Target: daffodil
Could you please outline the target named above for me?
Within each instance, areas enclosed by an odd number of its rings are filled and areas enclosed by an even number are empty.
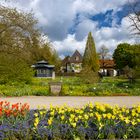
[[[93,104],[90,102],[88,106],[93,109]]]
[[[34,123],[34,125],[36,128],[39,122],[39,118],[35,118]]]
[[[62,121],[63,119],[64,121],[65,116],[64,115],[60,117]]]
[[[103,114],[103,118],[106,118],[107,115],[105,114]]]
[[[130,122],[129,118],[127,116],[124,120],[126,124],[129,124]]]
[[[34,116],[37,117],[38,117],[38,113],[35,113]]]
[[[133,125],[136,125],[137,124],[135,120],[131,121],[132,126]]]
[[[78,117],[75,117],[75,122],[79,121],[78,120]]]
[[[112,115],[111,113],[107,113],[106,116],[108,119],[111,119]]]
[[[74,114],[70,114],[70,118],[73,119],[74,119],[75,115]]]
[[[89,116],[92,117],[95,115],[92,113],[90,113]]]
[[[82,116],[80,115],[77,117],[80,119],[82,119]]]
[[[99,108],[102,112],[105,112],[106,110],[104,105],[100,105]]]
[[[96,116],[98,121],[102,120],[101,119],[101,115],[97,112],[96,111],[95,116]]]
[[[49,118],[47,122],[49,126],[50,125],[51,125],[53,120],[52,116],[51,118]]]
[[[137,114],[135,109],[132,110],[132,115],[133,117]]]
[[[71,123],[72,127],[76,128],[74,127],[76,127],[76,123]]]
[[[50,113],[51,116],[54,116],[55,112],[53,109]]]
[[[85,113],[84,117],[87,121],[89,117],[87,114],[86,115]]]

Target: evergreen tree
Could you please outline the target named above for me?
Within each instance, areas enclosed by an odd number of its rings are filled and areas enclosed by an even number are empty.
[[[94,40],[92,36],[92,34],[93,33],[89,32],[88,36],[85,50],[83,60],[83,68],[87,68],[90,69],[95,72],[98,72],[99,68],[99,62],[98,57],[96,51]]]

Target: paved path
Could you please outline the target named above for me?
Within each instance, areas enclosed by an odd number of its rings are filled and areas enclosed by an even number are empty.
[[[18,103],[16,102],[26,103],[30,104],[30,108],[33,109],[37,108],[39,104],[41,106],[46,105],[49,109],[50,104],[55,105],[53,106],[66,104],[73,107],[81,107],[90,102],[92,102],[94,104],[96,102],[106,103],[111,105],[115,105],[118,104],[120,106],[124,106],[131,107],[135,104],[140,104],[140,96],[122,96],[104,97],[67,97],[69,96],[61,97],[52,97],[34,96],[25,96],[21,97],[2,97],[1,96],[0,101],[3,100],[10,101],[12,103]]]

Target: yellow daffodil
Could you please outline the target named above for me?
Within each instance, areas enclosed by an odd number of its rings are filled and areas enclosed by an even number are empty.
[[[116,118],[115,115],[112,115],[112,119],[114,120]]]
[[[95,115],[92,113],[90,113],[89,116],[92,117]]]
[[[133,117],[137,114],[135,109],[132,110],[132,115]]]
[[[36,128],[39,122],[39,118],[35,118],[34,123],[34,125]]]
[[[82,110],[80,110],[79,113],[82,114],[85,112]]]
[[[78,120],[78,117],[75,117],[75,122],[79,121]]]
[[[51,114],[49,115],[54,116],[55,112],[54,110],[49,113]]]
[[[84,117],[87,121],[89,117],[87,114],[86,115],[85,113]]]
[[[129,118],[127,116],[124,120],[126,124],[129,124],[130,122]]]
[[[76,123],[71,123],[72,127],[76,128],[74,127],[76,127]]]
[[[111,113],[107,113],[106,116],[108,119],[111,119],[112,115]]]
[[[79,115],[78,118],[81,119],[82,119],[82,116]]]
[[[100,105],[99,108],[102,112],[105,112],[106,110],[104,105]]]
[[[90,102],[88,106],[92,109],[93,109],[93,104]]]
[[[136,125],[137,123],[136,124],[135,120],[131,121],[132,126],[133,125]]]
[[[70,114],[70,118],[73,119],[74,119],[75,115],[74,114]]]
[[[140,123],[140,119],[137,119],[137,122]]]
[[[96,111],[95,115],[98,121],[102,120],[101,119],[101,115],[97,112]]]
[[[38,113],[35,113],[34,116],[37,117],[38,117]]]
[[[62,121],[63,119],[64,121],[65,116],[64,115],[60,117]]]
[[[49,118],[47,122],[49,126],[50,125],[51,125],[53,120],[52,116],[51,118]]]

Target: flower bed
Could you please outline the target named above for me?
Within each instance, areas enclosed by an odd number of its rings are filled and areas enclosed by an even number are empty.
[[[135,106],[129,109],[125,107],[121,108],[117,106],[112,107],[106,104],[99,104],[97,103],[93,106],[91,103],[80,109],[78,108],[72,108],[65,106],[60,107],[56,107],[50,106],[49,110],[45,109],[45,107],[35,110],[28,110],[29,106],[26,104],[23,105],[19,104],[11,105],[7,102],[0,102],[0,113],[1,111],[0,118],[0,139],[38,139],[43,140],[41,139],[47,140],[45,139],[52,140],[82,140],[105,139],[114,139],[112,138],[125,139],[129,138],[133,139],[136,138],[140,138],[140,106]],[[7,109],[11,111],[7,115]]]

